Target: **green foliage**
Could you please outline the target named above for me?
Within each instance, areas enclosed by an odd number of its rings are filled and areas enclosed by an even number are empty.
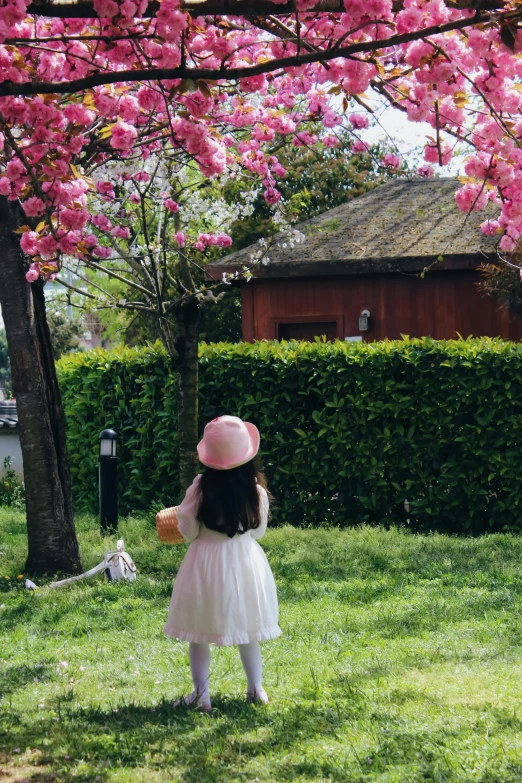
[[[24,487],[18,478],[17,474],[11,467],[11,457],[7,456],[4,460],[3,464],[5,472],[3,476],[0,476],[0,506],[10,507],[22,510],[25,506],[25,496]]]
[[[238,343],[242,338],[241,291],[238,287],[233,287],[226,291],[224,297],[215,304],[207,304],[202,310],[199,331],[199,337],[200,341],[209,343],[224,342]]]
[[[47,319],[51,335],[51,339],[53,355],[55,360],[59,359],[62,355],[73,350],[79,350],[79,340],[84,330],[80,321],[69,319],[59,312],[48,312]],[[0,388],[4,389],[9,396],[12,391],[10,366],[9,361],[7,340],[5,331],[2,327],[0,330]]]
[[[270,343],[200,346],[200,429],[213,417],[231,412],[254,422],[260,428],[265,467],[276,502],[274,517],[277,522],[311,526],[324,521],[343,526],[364,522],[374,524],[409,524],[413,529],[476,533],[520,528],[522,496],[522,345],[484,338],[477,340],[439,342],[428,339],[369,344],[325,343]],[[157,499],[165,503],[177,498],[176,465],[176,381],[169,373],[167,355],[159,345],[113,353],[101,351],[64,358],[58,366],[68,421],[69,454],[78,505],[92,507],[96,500],[96,459],[98,431],[111,425],[120,433],[121,487],[124,508],[144,508]]]
[[[47,321],[50,329],[52,349],[54,359],[57,360],[63,355],[72,351],[79,349],[79,340],[85,330],[80,320],[76,319],[70,319],[59,312],[47,312]]]
[[[340,144],[332,149],[320,146],[316,148],[288,146],[278,152],[278,159],[287,171],[287,175],[276,183],[281,194],[286,214],[298,222],[311,218],[363,194],[399,174],[388,169],[381,169],[377,162],[382,153],[382,145],[375,145],[367,155],[351,154],[353,138],[348,132],[340,135]],[[278,229],[272,218],[274,209],[267,204],[261,189],[254,203],[254,210],[252,214],[236,221],[232,227],[233,251],[255,243],[259,238],[273,235]],[[240,201],[245,190],[251,188],[252,184],[241,179],[231,179],[225,185],[224,194],[229,204]]]
[[[521,667],[520,626],[522,537],[508,534],[473,539],[364,527],[346,531],[271,529],[261,542],[274,572],[278,590],[282,637],[263,644],[264,684],[272,702],[265,709],[245,703],[245,679],[236,647],[212,648],[211,688],[212,714],[172,709],[172,700],[192,690],[186,644],[162,637],[174,576],[187,548],[161,546],[149,518],[122,519],[119,531],[139,570],[136,582],[108,583],[101,575],[61,589],[23,589],[27,537],[24,515],[0,509],[0,750],[4,783],[96,783],[280,783],[519,783],[522,778]],[[97,519],[82,517],[76,523],[85,568],[99,564],[103,552],[114,547],[115,539],[100,538]]]
[[[507,265],[501,262],[497,264],[484,264],[481,269],[482,275],[481,274],[480,289],[495,299],[514,316],[519,318],[522,317],[522,285],[519,268]],[[515,264],[519,264],[522,260],[518,255],[512,259]]]
[[[169,373],[169,362],[165,350],[158,344],[141,349],[121,348],[111,352],[100,349],[64,357],[57,365],[67,419],[69,458],[77,506],[81,508],[95,508],[97,501],[99,432],[108,426],[118,433],[118,447],[121,509],[126,510],[134,508],[146,508],[158,497],[167,504],[178,493],[177,472],[177,379]]]
[[[0,387],[9,394],[11,391],[11,376],[8,352],[7,340],[5,331],[2,327],[0,330]]]

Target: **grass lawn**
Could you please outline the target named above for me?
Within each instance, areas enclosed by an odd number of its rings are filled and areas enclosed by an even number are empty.
[[[22,515],[0,509],[0,783],[59,781],[229,783],[241,782],[386,783],[506,783],[522,781],[522,695],[521,538],[499,535],[473,540],[369,529],[300,531],[288,528],[272,530],[262,542],[273,568],[280,595],[282,638],[264,645],[265,686],[272,700],[268,708],[245,704],[245,683],[236,649],[214,649],[211,687],[214,709],[209,715],[171,709],[170,701],[191,688],[185,644],[162,637],[173,578],[185,548],[159,545],[150,519],[130,519],[121,524],[121,532],[140,572],[136,583],[107,584],[100,577],[68,588],[26,592],[17,576],[22,572],[26,544]],[[112,545],[100,539],[94,519],[81,519],[78,525],[85,567],[93,566]]]

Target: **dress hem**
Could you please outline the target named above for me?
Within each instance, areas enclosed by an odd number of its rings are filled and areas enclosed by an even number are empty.
[[[179,639],[183,641],[199,643],[211,643],[217,646],[228,646],[242,644],[247,644],[254,641],[267,641],[278,637],[283,633],[278,625],[265,629],[257,631],[250,631],[239,633],[235,633],[227,635],[195,633],[181,629],[168,623],[163,630],[166,636]]]

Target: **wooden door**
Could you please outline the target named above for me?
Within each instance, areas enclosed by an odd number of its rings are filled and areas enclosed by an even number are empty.
[[[296,340],[313,341],[316,336],[326,336],[327,341],[333,341],[337,339],[337,321],[313,321],[311,322],[297,322],[279,323],[278,328],[278,339],[283,340]]]

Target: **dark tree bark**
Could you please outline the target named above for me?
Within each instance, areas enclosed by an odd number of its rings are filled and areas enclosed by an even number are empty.
[[[181,491],[185,491],[191,484],[199,469],[199,463],[197,453],[198,429],[198,345],[200,310],[200,304],[196,297],[191,297],[176,308],[174,313],[176,325],[175,349],[176,357],[174,365],[179,378],[178,403],[179,474]]]
[[[17,402],[26,494],[28,541],[27,571],[36,574],[63,572],[78,574],[81,570],[79,551],[74,526],[71,485],[65,435],[65,420],[52,352],[42,284],[38,282],[29,285],[25,279],[26,265],[17,236],[12,232],[20,223],[17,207],[2,196],[0,202],[0,301],[8,344],[14,396]]]

